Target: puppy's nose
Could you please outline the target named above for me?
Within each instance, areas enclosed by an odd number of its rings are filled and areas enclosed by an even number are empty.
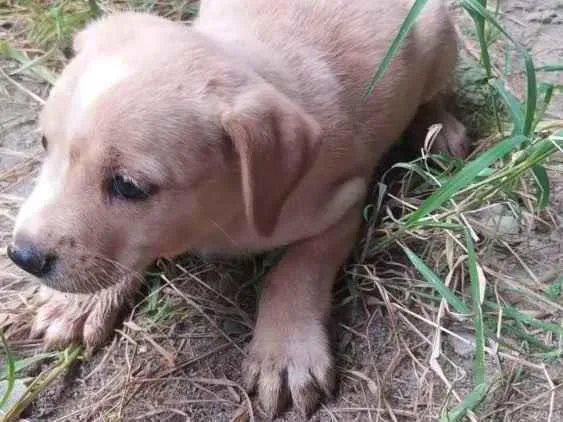
[[[25,271],[39,278],[46,276],[52,268],[56,258],[54,254],[49,254],[34,246],[29,244],[13,244],[7,247],[7,255],[16,265]]]

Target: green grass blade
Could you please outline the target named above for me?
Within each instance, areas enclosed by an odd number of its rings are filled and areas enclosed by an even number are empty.
[[[14,360],[14,373],[17,373],[36,363],[40,362],[47,359],[53,358],[57,356],[57,352],[48,352],[46,353],[42,353],[36,354],[29,358]],[[9,375],[8,368],[0,368],[0,381],[7,379]]]
[[[523,313],[519,311],[515,308],[511,306],[506,305],[502,307],[502,311],[505,318],[509,318],[514,320],[531,326],[546,332],[550,332],[558,335],[563,336],[563,327],[556,324],[543,321],[537,319]],[[498,312],[500,311],[498,304],[491,302],[485,302],[487,308],[494,310]]]
[[[58,364],[54,367],[34,378],[29,384],[20,398],[7,409],[3,420],[8,421],[12,421],[19,420],[21,414],[37,396],[42,391],[43,391],[65,371],[78,359],[82,351],[81,347],[72,346],[57,354],[60,356]]]
[[[46,67],[36,63],[34,64],[30,64],[31,60],[24,54],[16,49],[12,47],[5,41],[0,41],[0,56],[4,56],[17,61],[25,67],[29,66],[29,71],[33,73],[40,78],[45,81],[53,85],[57,79],[57,75],[56,75],[46,68]]]
[[[542,121],[547,110],[553,99],[554,94],[556,86],[551,83],[541,83],[538,90],[538,95],[543,96],[543,100],[540,108],[537,113],[536,118],[536,122],[534,126],[534,131],[538,124]]]
[[[537,333],[533,334],[527,331],[523,324],[516,320],[508,322],[509,318],[503,313],[503,317],[505,321],[501,328],[504,337],[509,337],[521,347],[520,351],[526,355],[533,353],[531,349],[537,349],[535,352],[539,351],[541,353],[550,353],[557,349],[556,348],[548,346]],[[497,333],[490,333],[495,337]],[[505,343],[502,347],[507,347]]]
[[[404,163],[400,162],[393,165],[391,169],[401,169],[409,171],[414,173],[421,177],[424,181],[433,186],[437,186],[438,184],[436,179],[434,178],[426,171],[419,166],[413,163]]]
[[[559,72],[563,71],[563,64],[556,64],[552,65],[546,65],[538,67],[535,68],[536,72]]]
[[[529,162],[533,162],[542,161],[547,156],[551,155],[557,148],[554,143],[561,144],[563,145],[561,141],[557,142],[557,138],[553,136],[536,142],[525,150],[526,155],[523,156],[523,160],[527,160]]]
[[[407,246],[400,245],[411,262],[424,278],[446,301],[457,313],[468,314],[471,312],[468,306],[455,295],[432,270],[411,250]]]
[[[454,422],[461,421],[468,411],[476,408],[480,404],[487,394],[489,389],[489,385],[484,383],[478,385],[464,398],[460,404],[447,413],[448,414],[440,418],[440,422]]]
[[[384,75],[386,70],[408,34],[428,0],[416,0],[402,23],[398,33],[392,42],[377,70],[368,84],[366,90],[366,97],[371,95],[376,84]]]
[[[528,51],[519,44],[486,9],[478,0],[461,0],[461,3],[472,17],[479,16],[489,22],[517,47],[524,58],[526,73],[526,81],[527,87],[526,92],[525,111],[525,115],[523,133],[528,136],[532,131],[534,118],[537,105],[537,86],[535,68],[532,58]]]
[[[534,120],[537,107],[537,85],[536,74],[533,61],[529,53],[525,50],[523,50],[526,70],[526,77],[527,95],[525,105],[526,103],[526,111],[524,125],[524,133],[527,137],[532,133]]]
[[[541,165],[537,164],[532,167],[532,172],[536,185],[537,191],[536,195],[537,201],[537,205],[539,209],[543,209],[548,206],[549,200],[549,195],[550,191],[549,178],[546,169]]]
[[[101,10],[98,4],[97,5],[97,0],[88,0],[88,3],[91,16],[95,18],[101,15]]]
[[[514,127],[513,134],[524,134],[524,120],[525,118],[522,106],[516,97],[506,90],[503,82],[495,80],[490,83],[507,106],[511,119],[513,123]]]
[[[559,143],[563,142],[563,130],[558,130],[552,134],[548,139],[550,139],[554,141],[555,142]]]
[[[511,151],[529,138],[520,135],[516,135],[508,138],[498,143],[469,163],[446,183],[444,186],[436,191],[421,204],[419,208],[412,213],[408,218],[406,222],[407,226],[415,224],[420,220],[439,207],[445,202],[454,196],[459,190],[468,185],[479,175],[482,170],[488,168],[492,163],[508,154]]]
[[[4,405],[9,399],[11,395],[15,382],[15,361],[12,355],[2,332],[0,332],[0,341],[4,350],[5,355],[6,375],[6,388],[3,395],[0,399],[0,410]]]
[[[476,30],[477,37],[480,45],[480,53],[482,62],[488,79],[492,78],[492,70],[486,37],[485,30],[485,25],[486,21],[484,17],[479,15],[478,13],[472,12],[471,15],[474,21]],[[478,0],[483,8],[486,8],[487,3],[486,0]]]
[[[473,370],[474,384],[477,386],[485,383],[485,339],[483,317],[481,302],[481,298],[484,294],[484,290],[486,286],[481,286],[481,279],[478,270],[477,263],[477,259],[474,242],[470,234],[468,229],[465,229],[465,236],[468,255],[468,259],[467,263],[469,272],[474,320],[475,337],[476,341],[475,354]]]
[[[557,300],[562,296],[563,290],[563,276],[560,276],[552,283],[545,288],[545,293],[548,298],[552,300]]]

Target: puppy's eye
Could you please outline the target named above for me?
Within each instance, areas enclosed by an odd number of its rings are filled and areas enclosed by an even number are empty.
[[[112,178],[111,183],[111,193],[116,197],[128,200],[143,200],[148,198],[151,193],[151,189],[142,187],[138,184],[132,179],[127,176],[119,174],[115,174]]]
[[[47,150],[48,144],[47,138],[44,136],[42,136],[41,141],[42,147],[43,145],[44,150]]]

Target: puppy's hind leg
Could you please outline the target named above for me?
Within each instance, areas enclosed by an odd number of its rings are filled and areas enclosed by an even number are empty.
[[[423,147],[429,128],[434,124],[441,124],[442,128],[436,137],[431,147],[431,151],[445,153],[455,157],[464,158],[468,156],[471,146],[471,142],[467,134],[465,126],[450,112],[446,108],[444,94],[437,94],[431,101],[420,106],[414,119],[407,130],[406,134],[410,140],[419,148]]]
[[[39,292],[39,306],[33,322],[30,337],[35,338],[42,337],[47,348],[54,348],[63,347],[73,343],[84,343],[87,352],[91,352],[103,344],[110,337],[126,311],[130,308],[141,286],[141,280],[136,276],[121,281],[112,287],[93,294],[72,294],[64,293],[42,286]]]

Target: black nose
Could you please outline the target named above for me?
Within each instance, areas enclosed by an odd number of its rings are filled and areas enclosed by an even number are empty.
[[[19,245],[13,244],[7,247],[7,251],[8,257],[19,267],[25,271],[39,278],[46,276],[52,268],[56,258],[55,255],[46,253],[42,251],[38,248],[30,245]]]

